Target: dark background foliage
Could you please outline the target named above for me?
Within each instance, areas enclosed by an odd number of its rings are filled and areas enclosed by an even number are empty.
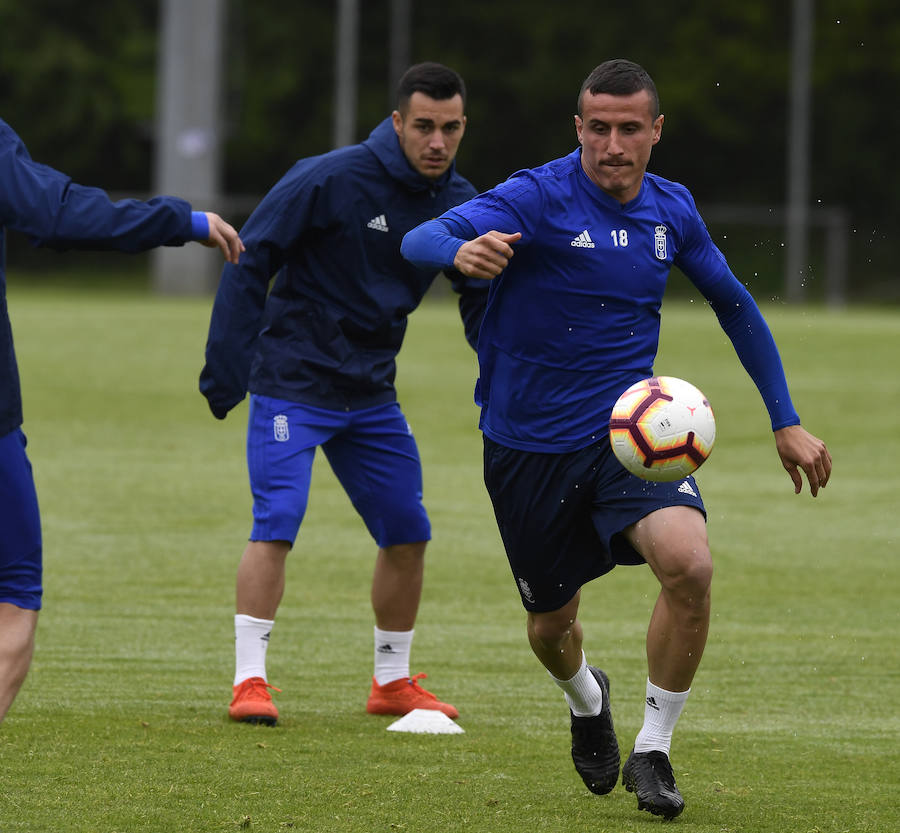
[[[484,2],[412,0],[412,61],[437,59],[461,71],[469,87],[468,131],[459,155],[459,169],[481,190],[516,171],[566,153],[575,146],[572,118],[579,84],[594,65],[610,57],[628,57],[643,64],[656,79],[666,120],[663,139],[654,152],[650,170],[689,185],[701,209],[729,203],[781,210],[785,201],[792,4],[717,0],[670,3],[642,0],[612,6],[583,0],[555,3],[530,0]],[[119,191],[151,191],[159,9],[156,0],[89,0],[75,5],[65,0],[0,0],[0,114],[23,136],[34,158],[62,169],[80,181]],[[844,207],[850,224],[850,297],[896,299],[898,279],[892,241],[900,219],[900,174],[894,164],[894,143],[900,129],[900,20],[894,0],[818,0],[815,4],[810,202],[816,207]],[[336,1],[227,0],[225,191],[260,196],[300,157],[331,148],[334,105]],[[360,139],[389,112],[389,0],[361,2],[358,125]],[[714,236],[750,247],[738,260],[750,283],[759,270],[778,273],[784,236],[780,227],[726,227],[710,222]],[[823,241],[813,234],[813,259]]]

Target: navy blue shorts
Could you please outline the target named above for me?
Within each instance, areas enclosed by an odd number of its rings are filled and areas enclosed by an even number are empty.
[[[25,452],[26,438],[19,428],[0,438],[0,602],[7,602],[24,609],[40,610],[42,595],[42,539],[38,503],[31,465]]]
[[[524,607],[531,612],[549,612],[563,607],[585,583],[610,571],[617,564],[642,564],[645,560],[630,545],[621,532],[655,510],[674,505],[691,505],[707,515],[694,478],[668,483],[644,481],[627,472],[615,458],[605,436],[604,441],[575,452],[556,454],[522,451],[500,445],[484,437],[484,476],[506,552]]]
[[[255,394],[251,396],[247,443],[247,461],[254,502],[251,541],[285,540],[293,544],[306,511],[315,449],[321,446],[332,469],[379,547],[430,540],[430,524],[423,502],[423,480],[419,453],[411,430],[397,402],[357,411],[332,411]]]

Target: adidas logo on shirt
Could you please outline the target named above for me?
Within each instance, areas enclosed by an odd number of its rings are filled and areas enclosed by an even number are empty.
[[[367,223],[367,227],[382,232],[388,232],[389,230],[385,215],[381,214],[373,218]]]
[[[571,241],[570,245],[574,247],[595,248],[595,244],[592,240],[587,230],[584,230]]]
[[[677,491],[681,493],[688,494],[694,497],[698,497],[695,491],[691,486],[689,482],[685,481],[679,486]]]

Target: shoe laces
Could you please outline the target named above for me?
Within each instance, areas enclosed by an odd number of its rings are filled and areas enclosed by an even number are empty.
[[[282,690],[270,684],[261,678],[250,678],[240,685],[244,690],[240,693],[246,698],[270,700],[271,696],[266,689],[281,693]]]
[[[652,750],[646,754],[646,760],[653,772],[666,788],[671,789],[677,789],[672,768],[671,763],[667,755],[661,751]]]
[[[419,679],[427,678],[427,674],[423,672],[424,673],[419,673],[409,678],[409,683],[418,695],[425,696],[437,700],[436,696],[421,687],[418,682]]]

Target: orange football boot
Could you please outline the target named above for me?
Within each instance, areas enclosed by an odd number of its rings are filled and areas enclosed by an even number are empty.
[[[420,673],[410,678],[401,678],[379,686],[374,678],[366,709],[368,713],[402,716],[415,709],[439,710],[452,719],[458,718],[459,712],[454,706],[440,701],[436,696],[419,685],[418,680],[428,676],[424,673]]]
[[[278,711],[271,698],[268,689],[278,692],[282,690],[269,684],[262,677],[250,677],[233,687],[233,699],[229,708],[229,717],[233,720],[255,724],[275,725],[278,717]]]

